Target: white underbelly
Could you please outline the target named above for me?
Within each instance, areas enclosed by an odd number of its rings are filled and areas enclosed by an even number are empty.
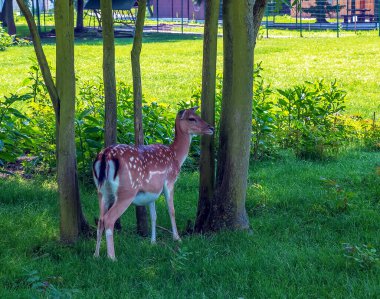
[[[148,205],[156,200],[157,200],[161,193],[140,192],[139,192],[134,199],[132,203],[135,205],[141,206],[145,206]]]

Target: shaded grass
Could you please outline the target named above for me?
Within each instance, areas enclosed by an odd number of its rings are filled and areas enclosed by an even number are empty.
[[[0,180],[0,232],[3,237],[0,242],[2,276],[0,282],[4,286],[0,291],[1,298],[25,296],[31,292],[25,273],[36,269],[41,277],[60,277],[52,282],[58,289],[75,289],[79,291],[78,298],[201,298],[271,298],[275,297],[304,298],[374,298],[380,296],[380,268],[361,269],[359,265],[345,258],[342,243],[348,243],[358,245],[371,244],[379,250],[380,208],[380,177],[375,174],[375,167],[380,165],[380,154],[352,150],[345,153],[337,160],[322,163],[300,161],[285,152],[279,160],[256,163],[250,168],[247,208],[253,230],[252,235],[245,232],[227,232],[206,236],[182,234],[183,242],[179,244],[173,242],[167,232],[158,229],[158,245],[152,246],[148,239],[143,239],[135,235],[134,210],[128,209],[122,220],[124,230],[116,236],[115,247],[119,262],[113,263],[105,258],[105,245],[103,240],[100,259],[93,259],[92,254],[95,247],[95,240],[81,240],[73,246],[63,246],[58,243],[58,203],[56,199],[56,186],[52,179],[27,181],[19,179]],[[189,219],[193,220],[196,212],[198,175],[194,173],[182,173],[176,185],[176,212],[179,229],[183,231]],[[353,194],[346,210],[337,210],[333,191],[323,184],[321,177],[335,180],[345,191]],[[93,187],[82,188],[82,200],[87,217],[91,221],[97,214],[97,201]],[[164,200],[160,199],[157,206],[158,224],[169,229],[170,223]]]
[[[380,109],[378,94],[380,90],[380,52],[378,51],[379,37],[370,34],[338,38],[284,38],[263,39],[258,41],[255,56],[255,62],[263,61],[264,70],[262,74],[266,81],[271,84],[273,88],[283,88],[299,84],[307,80],[311,81],[324,78],[327,82],[336,79],[347,92],[347,110],[349,114],[358,113],[370,118],[371,113]],[[181,100],[189,100],[192,94],[193,88],[201,85],[202,41],[200,36],[191,35],[159,34],[152,33],[145,35],[143,49],[141,55],[141,61],[143,84],[143,92],[146,98],[150,100],[174,104]],[[28,75],[28,69],[31,64],[30,58],[34,56],[33,47],[13,47],[0,54],[0,95],[7,95],[15,92],[22,86],[22,82]],[[99,80],[102,76],[102,40],[95,38],[84,38],[76,41],[75,53],[76,57],[76,75],[78,79],[78,86],[82,81]],[[117,79],[132,83],[130,60],[130,53],[133,39],[116,39],[116,65]],[[53,67],[55,64],[55,50],[54,39],[45,39],[44,47],[48,59]],[[222,70],[222,39],[219,39],[218,61],[217,68],[220,73]]]

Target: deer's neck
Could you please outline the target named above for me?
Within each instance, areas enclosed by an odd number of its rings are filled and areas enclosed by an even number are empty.
[[[170,147],[173,151],[175,155],[175,159],[178,161],[181,166],[185,160],[188,154],[190,146],[191,140],[191,135],[185,133],[181,131],[178,121],[176,119],[175,130],[175,137],[173,142]]]

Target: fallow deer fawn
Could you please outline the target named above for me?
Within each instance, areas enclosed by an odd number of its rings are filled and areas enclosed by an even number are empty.
[[[163,192],[167,202],[174,240],[180,240],[176,226],[173,199],[173,191],[175,182],[179,174],[180,169],[188,154],[192,134],[213,134],[214,128],[200,118],[195,112],[198,107],[180,111],[177,115],[175,122],[175,135],[174,142],[168,146],[157,144],[138,147],[120,144],[108,147],[99,153],[93,165],[93,174],[98,193],[100,211],[100,215],[98,223],[96,248],[94,256],[98,257],[103,230],[105,229],[108,258],[115,259],[113,235],[115,221],[119,218],[132,203],[136,205],[149,205],[151,224],[151,243],[156,242],[156,215],[155,202]]]

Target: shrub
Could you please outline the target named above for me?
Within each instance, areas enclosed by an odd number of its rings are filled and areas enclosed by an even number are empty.
[[[307,82],[303,85],[299,85],[288,89],[278,89],[279,97],[277,104],[279,108],[282,112],[279,119],[283,124],[281,127],[281,142],[284,147],[293,149],[297,157],[307,159],[323,159],[337,154],[338,150],[346,136],[345,131],[345,127],[340,117],[345,108],[344,104],[346,92],[339,88],[336,81],[326,85],[322,79],[313,83]]]
[[[372,120],[364,120],[361,122],[362,126],[363,134],[363,139],[365,148],[372,151],[380,151],[380,126],[376,124],[376,115],[374,112]]]
[[[13,40],[12,36],[9,35],[2,26],[1,22],[0,24],[0,51],[4,51],[5,49],[13,44]]]
[[[27,128],[31,120],[31,119],[14,107],[16,103],[26,101],[30,99],[28,94],[20,96],[12,93],[11,95],[0,100],[0,166],[4,165],[5,162],[15,162],[18,157],[23,154],[25,148],[33,147],[33,142]]]
[[[9,47],[13,45],[22,46],[29,45],[32,43],[31,42],[25,39],[19,38],[13,35],[12,36],[8,34],[2,26],[1,22],[0,25],[0,51],[5,51],[7,47]]]

